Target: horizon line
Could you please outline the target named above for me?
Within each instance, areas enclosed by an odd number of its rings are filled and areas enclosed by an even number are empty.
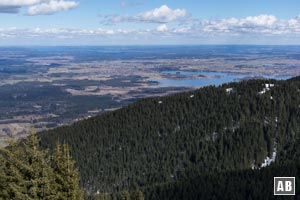
[[[171,46],[295,46],[293,47],[298,46],[300,47],[300,44],[118,44],[100,45],[102,44],[96,45],[89,44],[75,45],[64,45],[66,44],[58,45],[54,45],[50,44],[44,45],[29,45],[25,44],[23,45],[0,45],[0,48],[7,47],[132,47],[136,46],[143,47],[151,47],[160,46],[164,47]]]

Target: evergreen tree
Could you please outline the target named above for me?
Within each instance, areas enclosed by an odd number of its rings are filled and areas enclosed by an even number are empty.
[[[110,199],[110,194],[106,193],[102,193],[104,194],[97,194],[94,196],[94,200],[110,200],[111,198]]]
[[[58,143],[53,157],[54,165],[55,180],[57,187],[57,194],[56,194],[59,199],[66,199],[78,200],[83,199],[83,191],[79,189],[79,180],[78,175],[79,177],[78,171],[75,167],[75,163],[74,162],[71,158],[68,145],[64,144],[62,148]]]
[[[1,187],[3,188],[0,193],[0,199],[14,199],[18,200],[25,199],[29,199],[27,193],[27,191],[25,187],[26,183],[24,177],[21,170],[24,169],[22,170],[28,169],[28,165],[27,167],[22,161],[19,160],[22,158],[20,149],[15,148],[15,151],[11,151],[5,148],[1,149],[1,162],[0,167],[1,165],[0,173]],[[10,148],[14,148],[16,147],[16,143],[10,142]]]
[[[18,142],[11,142],[8,147],[0,149],[0,200],[4,199],[25,200],[79,200],[83,199],[83,192],[79,189],[78,182],[79,182],[78,173],[74,166],[74,161],[72,161],[67,145],[64,145],[63,150],[59,147],[53,158],[54,168],[51,167],[51,159],[49,159],[48,151],[39,150],[39,141],[33,128],[30,134],[24,141]]]
[[[130,200],[130,194],[127,190],[122,192],[121,191],[121,196],[120,200]]]
[[[28,167],[24,178],[27,180],[26,185],[28,194],[34,199],[55,199],[56,194],[55,193],[56,188],[55,188],[53,183],[54,179],[53,180],[54,175],[50,165],[50,160],[46,158],[46,151],[39,150],[39,141],[33,128],[30,135],[23,144],[24,160]]]
[[[144,196],[141,190],[138,190],[134,192],[133,200],[144,200]]]

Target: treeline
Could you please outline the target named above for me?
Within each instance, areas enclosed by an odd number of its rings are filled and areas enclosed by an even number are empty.
[[[54,153],[50,155],[48,151],[40,150],[39,141],[34,131],[33,130],[29,137],[22,141],[18,142],[13,142],[6,148],[0,149],[0,199],[6,200],[10,199],[17,200],[83,200],[83,190],[79,188],[79,181],[78,170],[75,168],[74,163],[70,155],[69,148],[66,144],[62,146],[58,144],[55,149]]]
[[[259,168],[267,156],[271,157],[274,151],[277,151],[278,161],[293,161],[300,158],[291,156],[299,146],[292,146],[300,139],[300,79],[298,77],[286,81],[264,80],[253,80],[236,83],[225,84],[219,87],[209,86],[195,91],[176,94],[170,96],[144,99],[116,111],[107,113],[72,125],[55,129],[40,134],[42,147],[54,149],[57,141],[67,143],[78,166],[81,178],[81,185],[87,189],[90,194],[101,193],[116,193],[126,190],[131,191],[137,188],[146,188],[165,183],[180,183],[184,180],[190,180],[208,173],[221,173],[231,171],[247,170],[253,168]],[[265,93],[259,94],[263,89]],[[265,84],[275,84],[270,86]],[[151,196],[147,192],[147,197]]]

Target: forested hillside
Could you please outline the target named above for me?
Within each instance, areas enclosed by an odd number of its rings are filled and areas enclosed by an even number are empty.
[[[283,166],[288,160],[295,173],[299,174],[299,165],[293,161],[299,161],[300,150],[299,146],[300,132],[300,79],[298,77],[286,81],[264,80],[252,80],[226,84],[219,87],[210,86],[191,92],[181,93],[169,96],[144,99],[116,111],[111,112],[64,127],[41,133],[41,145],[45,148],[53,149],[57,141],[68,144],[79,169],[81,177],[81,184],[91,192],[108,193],[119,191],[141,188],[148,199],[176,199],[172,193],[180,191],[178,187],[188,191],[197,186],[199,193],[189,194],[198,196],[185,199],[196,199],[202,195],[200,185],[206,183],[205,180],[213,185],[217,183],[219,179],[227,184],[229,172],[233,178],[230,183],[239,185],[241,190],[243,186],[240,182],[249,180],[255,186],[255,180],[266,181],[259,177],[269,177],[273,180],[271,175],[285,168]],[[260,170],[267,156],[271,158],[271,162],[275,161],[273,168]],[[212,195],[210,199],[219,199],[218,195]],[[242,177],[238,173],[243,173]]]
[[[300,182],[300,162],[288,162],[282,165],[275,164],[260,170],[241,170],[225,172],[203,174],[194,178],[174,183],[161,184],[153,187],[145,188],[145,199],[150,200],[195,200],[200,199],[209,200],[207,199],[216,200],[252,200],[283,199],[281,200],[289,199],[289,200],[293,199],[297,200],[300,199],[299,190],[300,192],[300,185],[296,184],[296,196],[274,196],[273,189],[274,182],[273,181],[275,176],[286,177],[296,177],[296,183]]]

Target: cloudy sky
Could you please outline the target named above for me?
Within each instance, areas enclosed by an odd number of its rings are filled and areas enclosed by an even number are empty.
[[[165,0],[75,0],[0,0],[0,45],[116,45],[181,44],[300,44],[300,0]]]

